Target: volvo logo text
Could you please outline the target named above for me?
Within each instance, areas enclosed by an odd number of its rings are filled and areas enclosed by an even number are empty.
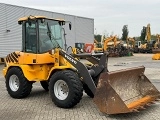
[[[75,64],[77,64],[77,62],[69,56],[65,54],[65,58],[66,58],[70,61]]]

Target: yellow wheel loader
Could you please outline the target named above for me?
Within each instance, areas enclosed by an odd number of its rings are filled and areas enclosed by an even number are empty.
[[[30,16],[28,17],[19,18],[18,22],[22,27],[22,51],[16,51],[8,54],[5,60],[5,66],[3,70],[3,74],[6,80],[6,87],[8,92],[11,97],[20,99],[28,96],[31,92],[32,84],[36,82],[40,82],[43,88],[48,91],[54,104],[62,108],[70,108],[75,106],[82,98],[83,90],[91,97],[93,97],[93,102],[97,105],[101,112],[109,114],[113,114],[126,113],[137,111],[159,99],[160,93],[144,74],[145,69],[143,66],[139,67],[109,72],[107,67],[107,63],[108,57],[107,53],[94,55],[90,54],[68,54],[63,47],[66,42],[62,33],[64,33],[64,29],[62,27],[68,22],[60,19],[55,19],[49,18],[42,16]],[[93,64],[89,67],[87,66],[77,59],[79,57],[84,58]],[[71,30],[71,25],[69,21],[69,27]]]

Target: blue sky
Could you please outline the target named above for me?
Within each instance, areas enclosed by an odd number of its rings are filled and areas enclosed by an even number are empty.
[[[77,0],[79,1],[73,0],[57,0],[59,1],[51,0],[1,0],[0,2],[3,3],[11,4],[15,5],[28,7],[32,8],[39,9],[56,12],[61,13],[69,14],[79,16],[91,18],[95,19],[94,20],[95,34],[110,35],[112,35],[111,34],[120,36],[121,38],[123,25],[128,25],[129,33],[129,37],[138,36],[140,36],[140,33],[144,25],[145,27],[149,22],[151,26],[151,32],[152,34],[156,34],[160,33],[160,14],[159,16],[160,10],[160,0],[138,0],[140,1],[134,0]]]

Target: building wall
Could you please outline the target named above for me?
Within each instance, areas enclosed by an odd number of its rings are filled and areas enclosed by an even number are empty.
[[[71,21],[72,25],[72,30],[69,30],[69,28],[67,24],[65,27],[67,43],[67,46],[74,46],[75,44],[75,42],[92,43],[93,43],[94,37],[94,19],[81,17],[77,16],[70,15],[41,10],[24,7],[17,6],[0,3],[0,17],[1,15],[0,24],[0,57],[4,57],[11,52],[18,50],[21,50],[22,38],[22,34],[21,25],[18,25],[18,19],[21,17],[32,15],[40,15],[48,17],[57,18],[62,18],[66,20]]]

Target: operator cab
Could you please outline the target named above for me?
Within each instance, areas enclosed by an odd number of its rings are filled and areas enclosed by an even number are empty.
[[[41,16],[30,16],[28,17],[20,18],[18,22],[20,24],[22,24],[22,40],[23,38],[22,47],[23,45],[22,51],[28,53],[32,53],[39,54],[47,52],[52,49],[56,48],[60,48],[64,49],[64,36],[61,34],[63,33],[62,30],[63,30],[62,26],[65,25],[65,21],[63,20],[52,19]]]

